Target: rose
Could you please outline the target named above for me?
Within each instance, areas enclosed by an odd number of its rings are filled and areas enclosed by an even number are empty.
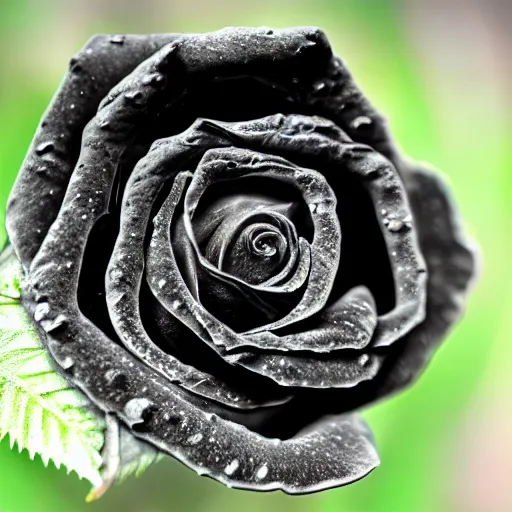
[[[302,493],[347,484],[364,476],[379,463],[370,432],[351,411],[403,387],[416,377],[460,313],[473,269],[473,254],[457,226],[456,213],[438,176],[403,159],[397,152],[381,117],[372,109],[318,28],[281,30],[234,28],[204,35],[95,37],[71,62],[70,69],[36,135],[9,201],[7,221],[11,241],[26,271],[22,301],[36,321],[50,353],[68,379],[105,412],[115,414],[138,436],[198,471],[234,487]]]

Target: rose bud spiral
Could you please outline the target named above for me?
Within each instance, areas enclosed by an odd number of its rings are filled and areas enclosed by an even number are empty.
[[[305,493],[347,484],[367,475],[379,462],[370,431],[354,411],[412,383],[461,313],[474,269],[474,251],[460,230],[457,214],[441,178],[429,170],[403,158],[397,150],[383,121],[357,87],[342,61],[334,56],[325,35],[317,28],[269,29],[231,28],[199,35],[95,36],[76,57],[43,119],[19,175],[9,201],[7,223],[11,242],[24,268],[23,304],[31,312],[46,346],[62,373],[102,411],[115,416],[136,436],[201,473],[238,488]]]

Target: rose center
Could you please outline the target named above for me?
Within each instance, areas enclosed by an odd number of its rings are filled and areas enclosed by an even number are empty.
[[[285,237],[278,231],[269,226],[264,227],[258,226],[251,226],[247,231],[247,244],[249,249],[257,256],[263,258],[271,258],[275,256],[282,257],[286,249],[287,243]]]

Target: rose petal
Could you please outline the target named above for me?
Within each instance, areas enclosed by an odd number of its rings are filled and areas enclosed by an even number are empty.
[[[390,354],[385,375],[379,381],[376,393],[380,397],[395,391],[411,383],[421,373],[440,341],[444,339],[465,308],[466,298],[477,273],[477,265],[478,251],[473,240],[468,238],[462,229],[459,218],[459,213],[448,189],[440,175],[423,167],[411,165],[404,169],[404,179],[415,220],[419,241],[428,269],[427,303],[426,316],[423,322],[401,340],[395,351]]]
[[[272,293],[288,293],[301,287],[305,282],[309,269],[308,265],[306,273],[300,271],[298,276],[303,279],[294,279],[291,285],[287,280],[279,285],[272,285],[273,281],[282,281],[289,277],[291,271],[295,266],[298,257],[297,236],[294,225],[290,225],[289,219],[277,211],[270,210],[261,205],[256,209],[250,209],[229,213],[232,217],[230,221],[223,222],[213,236],[213,242],[216,242],[215,237],[219,237],[223,240],[218,242],[219,252],[209,251],[210,243],[207,248],[207,252],[204,256],[199,247],[199,241],[195,234],[195,222],[188,220],[188,230],[185,224],[189,240],[195,250],[196,256],[203,265],[202,266],[214,277],[236,285],[240,285],[247,289]],[[260,282],[252,283],[246,279],[223,269],[226,247],[231,241],[228,237],[239,232],[240,225],[249,226],[251,219],[264,219],[274,224],[276,228],[283,227],[290,246],[289,264],[278,274]],[[218,233],[219,229],[223,229],[222,233]],[[243,262],[236,263],[243,266]],[[246,267],[246,271],[251,270]]]
[[[342,349],[362,349],[370,343],[377,323],[377,317],[375,303],[368,289],[361,286],[351,290],[335,303],[321,312],[315,320],[311,319],[312,326],[299,325],[293,327],[293,333],[280,336],[268,331],[260,332],[245,336],[244,347],[262,347],[266,350],[289,350],[321,352],[331,352]]]
[[[329,64],[321,79],[311,82],[304,80],[303,101],[310,105],[313,112],[332,121],[349,135],[350,139],[368,145],[388,158],[399,169],[402,160],[399,154],[394,141],[389,132],[388,125],[386,118],[379,114],[356,84],[342,59],[334,57]]]
[[[227,361],[241,366],[271,379],[282,386],[325,389],[334,388],[349,388],[374,378],[382,365],[385,356],[375,354],[359,353],[351,355],[345,351],[332,352],[328,354],[315,354],[296,355],[296,353],[266,353],[245,352],[224,356]]]
[[[478,251],[473,240],[467,237],[462,228],[458,211],[447,187],[439,174],[416,164],[409,164],[403,170],[404,182],[407,189],[422,252],[428,268],[427,305],[425,319],[409,333],[389,347],[386,352],[386,359],[379,374],[371,381],[366,382],[351,390],[346,390],[342,396],[332,396],[331,402],[337,401],[340,407],[334,410],[339,413],[356,409],[394,393],[413,383],[420,375],[440,343],[448,334],[464,311],[467,296],[477,273]],[[328,400],[324,391],[323,398]]]
[[[307,287],[297,306],[284,318],[250,331],[255,332],[280,328],[308,317],[316,313],[325,305],[335,277],[339,259],[339,251],[341,236],[338,220],[335,214],[336,200],[331,190],[321,175],[313,170],[292,166],[283,159],[257,153],[239,148],[209,149],[200,163],[185,197],[185,223],[189,237],[194,244],[192,217],[202,195],[207,188],[217,181],[229,179],[236,179],[247,176],[270,177],[298,188],[311,211],[311,216],[314,226],[314,236],[311,246],[311,266]],[[196,242],[196,252],[201,265],[207,268],[213,273],[218,273],[217,269],[202,256]],[[271,286],[267,291],[273,291]],[[232,348],[226,343],[226,348]]]
[[[61,209],[38,254],[32,263],[30,278],[32,287],[36,290],[38,296],[45,296],[52,309],[52,317],[42,319],[42,323],[66,329],[65,321],[74,316],[82,317],[77,307],[76,286],[89,232],[98,218],[106,212],[111,189],[114,181],[118,161],[137,128],[138,122],[147,115],[149,109],[160,102],[166,89],[144,86],[144,77],[152,74],[166,72],[177,49],[171,44],[148,59],[131,75],[117,86],[116,90],[122,90],[123,94],[116,94],[114,99],[104,104],[101,110],[101,119],[97,116],[89,124],[83,133],[83,148]],[[214,394],[215,399],[228,401],[235,406],[248,407],[261,404],[235,392],[217,395],[218,390],[226,390],[225,386],[216,387],[207,376],[169,356],[164,359],[162,352],[152,345],[148,345],[149,338],[143,339],[143,333],[139,331],[141,339],[128,337],[126,341],[140,357],[145,358],[162,372],[168,372],[171,380],[181,380],[184,385],[198,393]],[[126,323],[133,324],[134,333],[138,328],[139,313],[135,311],[133,316],[124,317]],[[129,281],[132,277],[128,263],[123,279]],[[114,302],[122,302],[123,292],[114,297]],[[107,120],[110,127],[108,131],[104,131],[104,124]],[[59,324],[47,322],[60,318]],[[95,191],[90,190],[94,181]]]
[[[11,240],[23,265],[27,267],[35,256],[59,211],[72,173],[79,156],[81,135],[86,125],[96,113],[99,104],[111,88],[128,75],[140,64],[161,48],[176,39],[179,35],[124,35],[123,44],[112,44],[112,36],[100,35],[93,37],[77,55],[71,59],[69,70],[40,125],[19,174],[9,201],[7,222]]]
[[[191,400],[179,388],[166,383],[154,374],[149,379],[148,369],[140,366],[137,361],[121,348],[110,343],[108,339],[86,320],[84,325],[73,325],[73,330],[89,333],[87,339],[79,337],[75,340],[83,352],[90,352],[89,356],[78,358],[71,378],[78,387],[89,392],[103,410],[117,410],[125,424],[131,425],[134,434],[181,461],[199,474],[208,476],[232,487],[254,490],[282,490],[291,494],[308,493],[348,484],[365,476],[380,463],[371,435],[365,423],[355,416],[327,417],[307,431],[286,440],[272,439],[261,436],[240,425],[221,418],[209,412],[207,404]],[[129,389],[122,389],[110,379],[111,374],[125,375],[130,384]],[[64,343],[57,350],[62,353],[71,347]]]

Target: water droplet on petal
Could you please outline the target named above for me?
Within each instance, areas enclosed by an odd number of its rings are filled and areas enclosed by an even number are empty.
[[[155,73],[144,76],[142,80],[143,85],[148,85],[155,86],[160,85],[164,83],[164,76],[159,73]]]
[[[187,442],[191,445],[195,445],[199,443],[203,438],[203,435],[200,433],[198,433],[191,436],[187,439]]]
[[[53,143],[51,142],[46,142],[39,144],[36,148],[36,153],[39,155],[47,154],[55,150]]]
[[[361,366],[365,366],[369,360],[369,355],[367,354],[363,354],[359,357],[358,362]]]
[[[238,469],[239,465],[239,463],[237,459],[234,459],[232,462],[225,467],[224,471],[227,475],[231,475]]]
[[[42,327],[45,331],[45,332],[49,333],[55,330],[66,323],[67,319],[64,315],[60,314],[55,319],[51,320],[43,320],[40,322]]]
[[[110,124],[108,120],[106,119],[99,119],[98,121],[98,125],[101,129],[105,129],[110,126],[108,125]]]
[[[359,116],[354,119],[350,124],[351,128],[356,129],[356,130],[362,127],[367,126],[372,124],[372,119],[367,116]]]
[[[268,466],[264,465],[261,465],[257,470],[255,475],[257,480],[261,480],[265,478],[267,476],[268,472]]]
[[[121,45],[124,43],[125,39],[126,38],[122,35],[116,35],[112,37],[111,36],[110,43],[115,44]]]
[[[50,312],[50,308],[49,303],[45,302],[44,302],[37,305],[34,312],[34,321],[39,322],[45,318]]]
[[[124,413],[131,424],[143,423],[143,415],[145,411],[151,404],[149,400],[145,398],[135,398],[128,401],[125,405],[124,409]]]
[[[323,91],[326,92],[326,83],[322,81],[318,81],[320,82],[316,82],[313,86],[314,91],[318,93]]]
[[[401,220],[392,218],[384,219],[384,223],[389,231],[392,232],[399,232],[404,226],[404,222]]]
[[[70,368],[74,365],[74,361],[70,356],[66,356],[66,357],[58,362],[62,369],[66,370]]]
[[[142,100],[143,96],[143,94],[139,91],[131,91],[129,92],[128,92],[124,95],[125,99],[135,104],[140,104],[140,100]]]

